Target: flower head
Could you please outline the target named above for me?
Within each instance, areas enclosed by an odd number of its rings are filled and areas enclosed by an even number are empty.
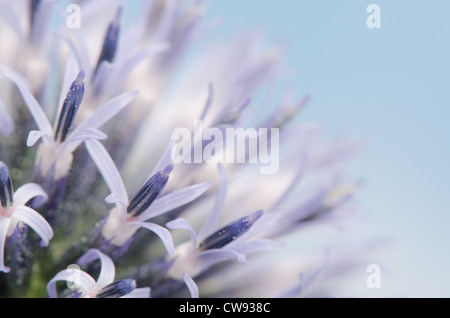
[[[80,257],[77,263],[83,265],[99,260],[101,263],[101,269],[97,280],[85,272],[77,268],[72,268],[61,271],[52,278],[47,285],[47,289],[49,296],[53,298],[57,297],[56,284],[57,281],[66,281],[75,284],[72,288],[76,289],[75,293],[78,297],[87,298],[112,298],[131,297],[146,298],[150,297],[150,288],[136,288],[136,282],[131,279],[126,279],[114,280],[115,276],[115,266],[111,259],[106,255],[96,249],[90,249]]]
[[[313,257],[299,253],[276,254],[288,245],[296,249],[316,240],[296,240],[297,236],[323,225],[329,231],[349,225],[355,220],[353,198],[360,184],[347,178],[343,169],[349,157],[359,145],[347,139],[324,140],[320,124],[313,122],[299,122],[297,116],[310,100],[309,96],[297,98],[290,90],[276,100],[283,50],[278,46],[267,47],[262,37],[244,32],[230,41],[201,44],[196,41],[215,29],[204,22],[206,5],[203,1],[168,0],[129,2],[117,1],[77,1],[70,6],[82,12],[78,27],[67,23],[67,11],[62,2],[47,0],[25,2],[0,0],[0,30],[6,45],[0,51],[0,161],[0,296],[16,295],[62,297],[150,297],[163,297],[297,296],[326,277],[336,277],[334,269],[351,268],[334,258],[333,247],[317,247]],[[29,227],[34,230],[48,248],[33,251],[34,237],[25,230]],[[9,170],[17,183],[27,183],[14,192]],[[184,131],[179,144],[171,136],[178,130]],[[183,154],[181,162],[173,156],[181,148]],[[359,252],[343,259],[354,261]],[[316,295],[325,295],[318,283]],[[69,287],[62,290],[61,280]]]
[[[8,168],[4,162],[0,161],[0,198],[1,202],[0,211],[0,271],[9,272],[11,268],[4,266],[4,250],[7,238],[11,235],[16,227],[26,225],[32,228],[41,238],[41,246],[48,246],[49,242],[53,236],[53,230],[44,218],[37,212],[26,205],[31,199],[38,196],[46,198],[47,195],[38,184],[30,183],[26,184],[20,187],[14,192],[12,183]]]

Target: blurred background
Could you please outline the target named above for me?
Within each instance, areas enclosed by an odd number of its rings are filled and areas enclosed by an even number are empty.
[[[213,33],[216,39],[233,36],[243,28],[262,32],[269,44],[279,42],[286,45],[285,62],[293,69],[280,85],[294,86],[296,96],[311,95],[311,101],[301,116],[302,120],[314,120],[322,123],[327,134],[333,136],[344,133],[356,135],[365,141],[365,148],[351,165],[351,174],[365,180],[365,187],[358,197],[362,215],[373,223],[369,229],[351,234],[354,240],[376,237],[389,238],[387,246],[371,256],[371,262],[379,265],[381,270],[381,289],[371,289],[366,286],[366,268],[361,269],[361,279],[348,281],[348,295],[369,297],[450,297],[450,217],[449,213],[450,165],[450,93],[450,1],[444,0],[425,1],[403,0],[392,1],[330,0],[307,1],[303,0],[207,0],[208,19],[222,18],[221,23]],[[370,14],[366,10],[372,2],[381,8],[381,28],[369,29],[365,22]]]

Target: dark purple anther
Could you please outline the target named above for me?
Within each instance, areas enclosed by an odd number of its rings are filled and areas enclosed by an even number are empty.
[[[63,142],[65,139],[71,127],[76,114],[81,103],[84,95],[84,87],[85,89],[84,78],[85,74],[82,70],[78,75],[76,79],[72,84],[67,94],[65,99],[60,113],[55,131],[54,137],[56,142]]]
[[[128,206],[127,211],[131,216],[137,216],[144,212],[153,202],[156,198],[161,192],[164,188],[168,181],[170,172],[172,171],[173,167],[172,165],[168,165],[163,171],[158,172],[149,178],[131,200]]]
[[[222,228],[213,234],[208,237],[202,242],[199,245],[199,250],[203,250],[220,248],[230,243],[243,234],[248,231],[257,220],[262,216],[263,212],[260,210],[237,220]]]

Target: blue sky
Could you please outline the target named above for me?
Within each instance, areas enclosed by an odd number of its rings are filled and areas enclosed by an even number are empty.
[[[450,248],[449,190],[450,186],[450,129],[448,124],[450,116],[450,42],[450,0],[417,1],[295,0],[208,0],[209,18],[223,17],[224,21],[214,36],[230,36],[242,28],[263,31],[269,44],[279,40],[287,42],[286,61],[297,73],[285,81],[297,88],[298,95],[311,94],[312,100],[301,118],[321,121],[330,135],[346,132],[352,133],[365,139],[368,143],[353,167],[353,172],[362,176],[368,183],[359,198],[364,211],[373,221],[373,234],[393,238],[391,245],[373,259],[380,264],[382,271],[382,288],[373,292],[363,285],[360,291],[365,296],[450,297]],[[381,7],[381,29],[369,29],[366,24],[367,6],[373,2]]]

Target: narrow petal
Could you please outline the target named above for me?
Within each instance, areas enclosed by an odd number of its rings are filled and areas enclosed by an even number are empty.
[[[219,163],[217,166],[219,175],[219,184],[215,201],[212,209],[209,215],[207,220],[205,221],[198,234],[199,238],[204,238],[212,232],[211,230],[218,228],[219,217],[226,197],[228,184],[228,180],[226,172],[222,164]]]
[[[134,92],[124,93],[110,100],[106,103],[87,119],[80,124],[75,130],[83,130],[89,128],[99,128],[108,121],[112,118],[118,113],[135,98],[138,93],[137,91],[132,91]]]
[[[40,185],[33,183],[28,183],[18,188],[14,193],[14,204],[17,206],[25,205],[29,200],[35,197],[42,197],[43,199],[47,199],[48,197],[46,193],[42,188]]]
[[[200,118],[200,120],[204,120],[204,119],[208,112],[211,106],[213,101],[214,91],[214,87],[212,82],[211,81],[208,85],[208,96]]]
[[[257,239],[253,240],[244,242],[236,242],[230,243],[228,247],[238,252],[246,255],[267,250],[279,248],[286,246],[284,243],[266,239]]]
[[[104,140],[108,138],[106,134],[101,131],[97,129],[90,128],[88,129],[75,131],[69,135],[68,139],[64,142],[64,145],[67,146],[74,151],[80,144],[86,140],[90,139],[99,140]]]
[[[15,126],[12,118],[9,114],[6,108],[1,99],[0,100],[0,134],[6,135],[7,136],[11,134],[14,130]]]
[[[39,213],[32,209],[26,206],[16,206],[12,215],[11,218],[16,219],[22,221],[33,229],[41,238],[41,246],[48,246],[49,242],[53,237],[53,230],[49,224]]]
[[[131,292],[119,298],[150,298],[150,295],[151,291],[150,287],[146,287],[142,288],[137,288],[135,289]]]
[[[123,81],[132,70],[140,63],[147,58],[160,53],[167,51],[170,47],[168,43],[161,43],[159,44],[153,45],[148,48],[142,50],[138,52],[129,58],[124,59],[122,64],[118,58],[115,64],[116,68],[112,68],[112,73],[110,77],[105,79],[107,80],[103,83],[107,83],[105,86],[109,88],[111,91],[115,91]],[[96,75],[96,78],[100,73],[99,71]],[[123,79],[119,80],[116,79]]]
[[[197,237],[194,230],[190,225],[187,220],[186,220],[182,218],[178,218],[174,220],[169,222],[166,224],[167,228],[172,229],[181,229],[188,230],[190,233],[193,240],[194,246],[197,246]]]
[[[8,229],[12,219],[1,216],[0,217],[0,272],[3,272],[8,273],[10,270],[10,268],[5,266],[4,263],[4,251]]]
[[[0,76],[6,77],[15,82],[30,112],[34,119],[36,124],[41,131],[49,135],[52,135],[52,128],[50,122],[49,122],[45,113],[29,89],[27,84],[21,75],[12,70],[5,67],[0,67]]]
[[[90,78],[90,72],[89,72],[91,65],[87,49],[80,40],[80,47],[78,47],[76,43],[72,38],[67,35],[60,32],[55,32],[54,35],[59,38],[66,42],[71,50],[80,68],[86,71],[86,78]],[[84,38],[80,29],[74,29],[74,33],[75,31],[78,39]],[[66,91],[62,94],[64,95]]]
[[[104,60],[100,62],[100,63],[96,69],[96,71],[95,75],[93,79],[93,87],[95,94],[98,94],[102,92],[102,89],[107,85],[104,83],[108,83],[112,77],[113,72],[115,67],[111,62]],[[115,82],[118,78],[114,78]]]
[[[27,140],[27,146],[30,147],[31,147],[41,138],[47,137],[47,139],[52,141],[54,144],[52,136],[40,130],[31,130],[29,134]]]
[[[122,204],[126,206],[129,200],[125,187],[119,172],[115,164],[110,156],[106,150],[103,146],[99,141],[89,139],[85,141],[86,146],[91,157],[102,175],[110,190],[114,195]]]
[[[77,262],[78,264],[83,265],[99,259],[101,262],[101,270],[99,276],[97,280],[97,286],[102,287],[106,286],[114,281],[115,273],[115,266],[111,258],[106,255],[97,249],[90,249],[79,258]]]
[[[152,175],[156,174],[159,171],[161,171],[170,164],[172,164],[172,150],[176,142],[171,140],[166,148],[163,153],[155,167],[151,174]]]
[[[242,264],[246,264],[247,260],[245,255],[237,252],[231,249],[220,248],[222,249],[212,249],[204,251],[198,254],[197,258],[199,259],[202,265],[202,271],[203,271],[221,262],[228,261],[235,259]]]
[[[194,200],[204,193],[211,185],[213,183],[210,181],[207,181],[200,183],[177,190],[164,196],[160,198],[155,200],[149,208],[138,217],[138,221],[144,221],[162,214],[176,208],[186,204]]]
[[[153,223],[147,222],[130,222],[129,225],[133,224],[147,229],[153,232],[157,235],[159,236],[166,248],[169,254],[174,254],[174,246],[172,237],[169,231],[163,227],[159,225]]]
[[[191,296],[191,298],[199,298],[199,291],[198,287],[194,281],[188,274],[184,272],[183,275],[183,279],[190,292]]]
[[[47,285],[47,292],[50,298],[57,298],[56,281],[63,281],[70,282],[75,284],[82,289],[85,293],[89,294],[92,290],[96,284],[95,280],[91,276],[85,272],[75,268],[69,269],[61,271],[52,278]]]
[[[25,31],[22,26],[20,22],[22,21],[16,11],[11,7],[10,3],[0,3],[0,13],[4,13],[1,16],[3,21],[9,23],[12,28],[16,33],[21,41],[25,38]]]

